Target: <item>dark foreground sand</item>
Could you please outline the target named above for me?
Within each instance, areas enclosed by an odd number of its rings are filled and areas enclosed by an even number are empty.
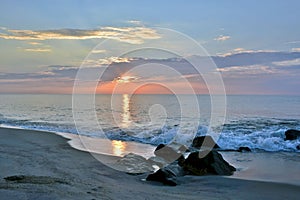
[[[67,144],[67,139],[57,135],[43,132],[10,129],[0,128],[0,199],[43,199],[76,199],[80,200],[105,199],[195,199],[292,199],[299,199],[300,195],[300,186],[276,183],[271,183],[255,181],[251,181],[214,176],[193,177],[189,176],[180,178],[180,185],[173,187],[164,186],[154,183],[141,181],[146,175],[135,176],[114,170],[102,164],[91,156],[89,153],[74,149]],[[23,175],[27,178],[19,182],[9,182],[3,178],[11,175]]]

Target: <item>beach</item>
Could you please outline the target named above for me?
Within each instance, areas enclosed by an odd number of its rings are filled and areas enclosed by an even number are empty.
[[[300,200],[300,34],[299,17],[300,1],[174,1],[62,1],[12,1],[1,1],[0,18],[0,200],[203,200],[219,199],[226,200]]]
[[[130,175],[110,168],[98,161],[89,153],[72,148],[68,143],[68,139],[52,133],[36,131],[16,129],[0,128],[0,195],[0,199],[90,199],[162,199],[298,199],[300,195],[300,186],[295,184],[278,183],[272,182],[248,180],[218,176],[185,176],[179,178],[179,185],[175,187],[165,186],[158,183],[143,181],[147,174],[135,175]],[[17,176],[23,176],[24,180],[14,181],[4,180],[4,177]],[[111,157],[106,155],[98,155],[106,159],[113,160],[118,158],[111,159]]]

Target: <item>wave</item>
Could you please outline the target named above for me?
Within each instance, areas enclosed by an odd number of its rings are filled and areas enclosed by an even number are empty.
[[[300,129],[300,120],[258,119],[252,119],[250,120],[238,120],[224,125],[220,135],[216,137],[216,135],[212,134],[219,146],[224,150],[237,150],[241,147],[248,147],[253,150],[275,151],[300,152],[296,147],[300,144],[300,139],[289,141],[284,140],[285,136],[284,132],[288,129]],[[175,140],[178,143],[187,145],[191,144],[193,137],[188,137],[191,136],[183,133],[178,133],[178,127],[164,126],[162,129],[141,131],[134,135],[131,131],[128,132],[118,129],[111,130],[106,132],[107,137],[111,139],[129,141],[133,141],[156,145],[161,144],[167,144]],[[199,126],[195,136],[202,136],[207,135],[208,127],[204,126]]]
[[[11,128],[16,128],[30,130],[45,131],[52,132],[56,133],[61,132],[76,134],[77,134],[77,131],[73,124],[63,124],[53,123],[42,121],[32,121],[28,119],[21,119],[23,120],[17,119],[19,120],[15,119],[3,118],[1,119],[0,120],[0,127]]]
[[[296,119],[250,118],[252,119],[241,119],[229,121],[223,127],[217,127],[218,131],[221,128],[221,134],[217,137],[213,133],[213,136],[220,147],[224,150],[236,150],[240,147],[248,147],[254,151],[258,150],[273,151],[300,152],[296,147],[300,144],[300,139],[292,141],[284,141],[285,136],[284,134],[287,129],[300,129],[300,120]],[[188,145],[191,144],[192,140],[195,136],[200,136],[207,135],[208,131],[208,126],[199,126],[196,133],[192,135],[193,130],[185,129],[185,133],[179,133],[179,126],[175,125],[166,125],[160,128],[142,128],[131,130],[126,130],[116,127],[104,129],[105,136],[112,140],[132,141],[142,143],[154,145],[163,144],[168,144],[175,140],[175,142]],[[19,120],[2,118],[0,121],[0,126],[13,127],[17,127],[25,129],[67,133],[77,134],[76,128],[73,123],[63,124],[44,122],[34,122],[25,119]],[[91,129],[83,133],[85,136],[98,137],[95,130]]]
[[[247,119],[232,121],[229,123],[224,125],[222,133],[218,141],[219,146],[224,149],[237,149],[242,146],[246,146],[250,148],[256,150],[254,149],[269,151],[297,151],[297,147],[300,143],[300,139],[292,141],[285,141],[285,131],[289,129],[300,129],[300,120],[294,119],[277,119],[273,118],[269,119],[259,118],[255,118],[253,119]]]

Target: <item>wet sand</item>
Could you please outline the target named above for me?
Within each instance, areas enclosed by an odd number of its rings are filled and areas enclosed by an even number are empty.
[[[157,183],[141,181],[147,176],[145,174],[134,176],[110,168],[104,165],[86,152],[74,149],[67,143],[67,139],[55,134],[45,132],[0,128],[0,199],[75,199],[86,199],[90,200],[95,199],[170,199],[298,199],[300,195],[300,186],[288,184],[246,180],[216,176],[205,176],[199,177],[191,176],[187,176],[179,178],[180,185],[175,187],[163,186]],[[17,181],[8,181],[3,178],[15,175],[23,175],[24,179]],[[100,155],[105,160],[112,161],[118,158],[115,157]]]

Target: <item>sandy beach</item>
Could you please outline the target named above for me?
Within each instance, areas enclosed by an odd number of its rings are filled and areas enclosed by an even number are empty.
[[[190,176],[181,177],[179,180],[179,185],[175,187],[164,186],[157,183],[141,181],[147,176],[144,174],[135,176],[114,170],[102,164],[88,153],[74,149],[67,142],[68,140],[58,135],[45,132],[0,128],[0,199],[48,199],[85,199],[89,200],[96,199],[185,199],[298,199],[300,195],[300,186],[288,184],[246,180],[216,176],[204,176],[200,177]],[[16,175],[22,175],[24,179],[19,181],[10,181],[3,178]]]

